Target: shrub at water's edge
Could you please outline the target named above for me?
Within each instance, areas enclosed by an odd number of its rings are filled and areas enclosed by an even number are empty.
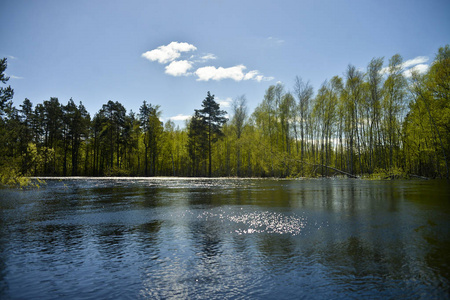
[[[23,174],[19,170],[20,168],[13,162],[6,162],[0,163],[0,187],[21,188],[19,189],[26,188],[39,188],[41,184],[45,184],[45,182],[38,179],[37,180],[33,180],[29,177]]]
[[[4,186],[15,187],[23,187],[28,186],[31,184],[31,180],[27,177],[23,176],[18,170],[18,169],[12,166],[4,165],[3,165],[0,170],[0,185]]]
[[[374,172],[366,177],[365,178],[369,179],[378,180],[382,180],[403,179],[409,179],[410,177],[409,175],[400,168],[393,168],[390,170],[383,169],[379,168],[376,168]]]

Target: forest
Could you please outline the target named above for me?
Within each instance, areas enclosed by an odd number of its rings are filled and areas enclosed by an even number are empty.
[[[161,107],[144,101],[137,112],[128,111],[120,102],[109,100],[92,117],[81,102],[77,103],[71,98],[65,105],[56,98],[51,98],[35,105],[27,98],[16,108],[13,102],[14,89],[6,85],[9,78],[5,74],[7,58],[0,59],[0,79],[4,85],[0,89],[0,175],[4,184],[20,176],[197,176],[230,177],[322,177],[337,176],[380,178],[407,178],[412,177],[449,178],[450,130],[450,46],[440,47],[432,64],[425,73],[413,72],[405,77],[403,59],[398,53],[388,60],[388,67],[383,67],[385,58],[372,58],[364,72],[350,64],[342,75],[326,80],[315,92],[310,83],[297,76],[294,85],[289,91],[281,82],[268,87],[263,98],[252,113],[248,111],[245,95],[236,97],[229,112],[222,110],[209,91],[182,129],[170,121],[160,122]]]

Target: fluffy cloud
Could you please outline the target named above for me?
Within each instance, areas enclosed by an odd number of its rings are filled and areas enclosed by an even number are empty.
[[[218,97],[216,97],[216,101],[220,106],[221,108],[226,107],[230,107],[233,100],[230,98],[229,97],[225,99],[221,99]]]
[[[418,56],[418,57],[405,61],[402,65],[403,68],[409,68],[409,67],[417,65],[422,64],[422,65],[429,60],[429,58],[425,56]]]
[[[412,59],[406,61],[402,63],[401,67],[405,70],[403,73],[405,77],[411,77],[413,69],[420,73],[423,73],[427,71],[429,67],[429,65],[423,63],[428,62],[429,58],[425,56],[419,56]],[[388,74],[389,72],[389,67],[385,67],[381,69],[381,74]]]
[[[163,64],[173,61],[180,57],[180,52],[186,52],[198,50],[195,46],[188,43],[171,42],[170,44],[163,46],[157,48],[146,52],[142,54],[142,58],[143,57],[151,61],[157,61]]]
[[[178,76],[187,75],[187,71],[192,68],[192,63],[188,61],[184,60],[180,60],[182,61],[173,61],[168,65],[165,68],[165,73],[174,76]]]
[[[244,73],[243,71],[247,68],[243,65],[240,65],[232,67],[226,68],[221,67],[217,68],[213,66],[208,66],[197,69],[195,73],[198,77],[197,81],[206,81],[213,80],[232,79],[236,81],[241,81],[244,77]]]
[[[198,68],[194,73],[188,72],[195,64],[204,63],[207,61],[217,59],[215,55],[211,53],[207,53],[196,60],[194,58],[200,56],[193,55],[187,60],[178,60],[183,52],[195,51],[198,49],[193,45],[188,43],[172,42],[167,45],[159,46],[158,48],[145,52],[141,56],[151,61],[156,61],[162,64],[167,64],[165,68],[165,73],[172,76],[194,75],[198,76],[197,81],[205,81],[214,80],[218,81],[224,79],[232,79],[236,81],[248,80],[263,81],[269,81],[275,79],[272,77],[265,77],[256,70],[245,72],[243,71],[247,68],[242,64],[226,68],[222,67],[208,66]]]
[[[258,71],[256,70],[252,70],[254,71],[251,71],[246,74],[245,73],[244,80],[256,79],[259,75],[260,76]]]
[[[191,118],[191,116],[189,115],[185,115],[179,114],[176,116],[171,117],[168,119],[175,121],[183,121]]]
[[[419,73],[420,74],[422,74],[428,71],[429,67],[429,65],[425,64],[419,64],[403,72],[403,75],[408,78],[412,76],[413,71],[415,71]]]
[[[274,79],[274,77],[266,77],[259,73],[259,71],[256,70],[250,71],[244,75],[244,80],[255,80],[259,82],[264,81],[270,81]]]
[[[197,81],[204,81],[215,80],[217,81],[225,79],[232,79],[236,81],[249,80],[255,80],[259,82],[263,80],[268,81],[275,79],[272,77],[265,77],[258,72],[260,71],[254,70],[250,71],[246,73],[243,71],[247,68],[243,65],[238,65],[231,67],[227,68],[210,66],[200,68],[195,71],[195,73],[198,77]]]

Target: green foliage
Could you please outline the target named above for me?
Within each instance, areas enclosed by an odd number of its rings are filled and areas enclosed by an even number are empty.
[[[388,180],[399,179],[403,179],[408,177],[406,173],[400,168],[394,168],[390,170],[388,170],[377,168],[374,172],[367,177],[368,179],[377,180]]]
[[[377,179],[390,179],[414,177],[449,177],[450,129],[450,46],[439,48],[435,59],[428,71],[421,74],[413,72],[411,78],[405,78],[401,55],[394,55],[383,69],[383,57],[370,60],[366,73],[349,65],[343,77],[335,76],[323,83],[314,96],[313,87],[297,76],[292,94],[280,83],[268,87],[252,114],[248,115],[245,96],[238,96],[233,103],[230,122],[226,123],[225,113],[209,92],[184,128],[177,127],[170,121],[162,124],[160,107],[144,101],[137,114],[127,111],[121,103],[110,100],[91,118],[82,103],[77,104],[71,99],[64,105],[55,97],[34,105],[26,98],[17,110],[12,103],[13,90],[9,86],[0,89],[0,171],[2,184],[17,186],[27,182],[26,176],[58,175],[125,176],[212,176],[267,177],[313,177],[344,176]],[[9,79],[5,76],[6,58],[0,61],[0,79],[3,85]]]
[[[151,104],[147,104],[145,100],[140,108],[139,118],[143,136],[143,140],[145,151],[144,157],[145,161],[145,176],[152,175],[152,176],[156,175],[158,157],[160,153],[162,144],[160,142],[162,138],[163,130],[163,123],[159,120],[161,113],[159,105],[153,106]],[[151,165],[149,169],[149,161]]]
[[[29,185],[30,184],[30,180],[28,177],[24,177],[20,172],[18,168],[13,164],[9,164],[3,163],[0,168],[0,184],[4,186],[15,187],[24,187]]]
[[[202,156],[203,146],[207,141],[206,148],[208,156],[208,173],[210,178],[212,175],[212,153],[213,151],[212,146],[219,138],[223,136],[222,127],[228,120],[224,117],[227,111],[220,110],[220,105],[214,100],[214,96],[208,90],[207,97],[202,101],[202,110],[195,110],[195,114],[191,122],[191,126],[190,135],[191,145],[195,145],[192,149],[195,151],[190,151],[191,157],[195,158],[196,155]]]
[[[113,166],[112,168],[108,169],[104,172],[104,176],[111,177],[128,177],[132,175],[131,170],[122,168],[118,168],[117,166]]]
[[[205,160],[208,153],[208,137],[207,133],[208,129],[205,121],[200,115],[197,110],[194,115],[191,119],[188,125],[188,138],[187,145],[190,159],[192,163],[192,175],[197,176],[201,175],[205,175],[205,173],[201,171],[200,166]]]
[[[9,101],[13,98],[14,92],[14,90],[9,86],[7,87],[0,87],[0,117],[2,117],[3,111],[4,110],[7,103]],[[4,85],[9,79],[9,77],[5,76],[5,74],[4,73],[7,67],[7,60],[8,59],[4,58],[0,60],[0,80]]]

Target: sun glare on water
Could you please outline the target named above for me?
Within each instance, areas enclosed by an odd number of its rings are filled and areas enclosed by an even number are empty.
[[[197,217],[206,220],[215,219],[219,219],[223,222],[228,222],[231,228],[237,227],[233,231],[238,234],[252,234],[257,233],[282,234],[299,235],[306,226],[308,222],[307,218],[295,214],[287,215],[277,212],[262,211],[246,212],[239,213],[233,212],[219,211],[221,212],[205,212]]]

